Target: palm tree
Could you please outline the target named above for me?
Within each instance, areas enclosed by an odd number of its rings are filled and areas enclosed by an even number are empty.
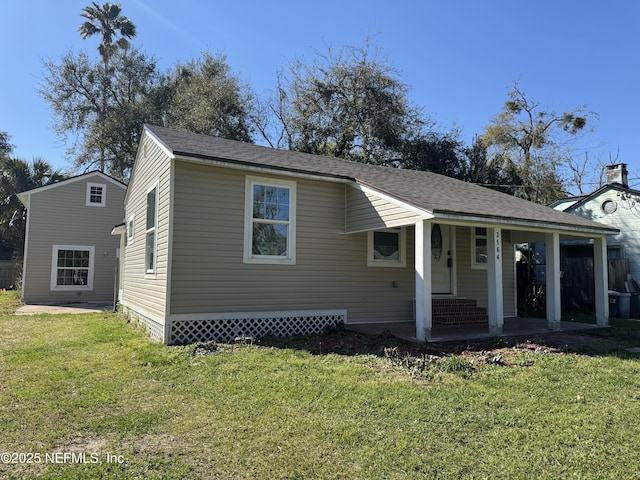
[[[18,198],[16,194],[50,184],[64,179],[65,177],[60,170],[54,170],[48,162],[41,158],[36,158],[30,163],[22,159],[7,157],[1,157],[0,162],[0,238],[5,249],[13,250],[14,255],[22,256],[24,247],[26,220],[26,208]]]
[[[110,69],[110,59],[119,49],[127,50],[129,46],[128,39],[135,37],[136,33],[136,28],[129,18],[121,15],[121,5],[107,2],[101,6],[93,1],[91,6],[84,7],[81,16],[87,19],[79,28],[79,32],[83,39],[100,33],[102,40],[98,49],[103,62],[104,72],[102,83],[102,94],[100,111],[98,113],[98,123],[103,124],[107,116],[108,102],[107,97],[111,82]],[[102,147],[100,153],[100,170],[104,173],[106,162],[106,148]],[[114,42],[114,37],[119,34],[120,38]]]
[[[126,50],[129,46],[128,40],[136,36],[136,28],[129,18],[121,15],[121,5],[107,2],[101,6],[94,1],[91,6],[84,7],[81,16],[87,19],[79,28],[79,32],[83,39],[97,34],[101,35],[102,40],[98,48],[106,70],[108,70],[109,60],[114,53],[119,49]],[[114,42],[114,37],[119,34],[120,38]]]

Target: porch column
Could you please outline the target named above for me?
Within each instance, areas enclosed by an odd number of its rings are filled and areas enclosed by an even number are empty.
[[[561,297],[560,274],[560,245],[558,233],[549,233],[545,235],[546,263],[546,316],[549,330],[560,330],[561,326]]]
[[[608,326],[609,321],[608,277],[607,252],[607,245],[606,238],[597,236],[594,240],[594,273],[595,295],[595,302],[596,318],[598,326]]]
[[[502,249],[501,228],[497,227],[495,228],[487,228],[487,270],[488,300],[487,309],[489,324],[489,333],[492,335],[502,335],[504,320],[503,292]]]
[[[432,290],[431,267],[431,222],[426,220],[421,220],[415,224],[415,293],[416,301],[415,310],[416,332],[416,338],[421,341],[426,341],[431,338],[432,320]]]

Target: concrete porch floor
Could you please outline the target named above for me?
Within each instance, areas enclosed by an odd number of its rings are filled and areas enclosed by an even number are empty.
[[[432,330],[432,337],[427,341],[432,342],[441,342],[475,340],[492,338],[497,336],[489,334],[488,325],[471,325],[445,326],[435,325]],[[416,342],[416,331],[414,322],[400,322],[398,323],[365,323],[345,325],[344,329],[367,334],[378,335],[385,331],[398,338]],[[502,337],[516,336],[547,333],[552,333],[556,331],[548,328],[546,319],[518,317],[514,318],[505,318],[504,321]],[[560,332],[594,329],[603,327],[593,324],[573,322],[561,322]]]

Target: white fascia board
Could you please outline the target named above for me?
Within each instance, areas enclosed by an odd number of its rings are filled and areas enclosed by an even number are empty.
[[[562,233],[570,233],[577,236],[599,236],[614,235],[618,233],[617,229],[610,229],[603,225],[603,229],[592,228],[585,226],[576,226],[538,221],[527,221],[516,219],[487,218],[485,217],[450,214],[440,214],[436,213],[435,218],[452,224],[485,227],[497,226],[502,228],[506,227],[511,230],[542,232],[547,233],[553,231],[558,231]]]
[[[167,148],[163,142],[145,125],[144,128],[144,134],[147,134],[158,146],[164,153],[172,159],[176,157],[175,156],[171,150]]]
[[[138,164],[138,158],[141,153],[145,139],[145,135],[149,137],[160,149],[164,154],[168,156],[170,160],[174,160],[175,156],[172,151],[168,149],[160,139],[145,125],[143,128],[143,134],[140,140],[136,154],[133,167],[131,173],[129,180],[129,186],[133,185],[135,177],[136,171],[136,167]],[[127,188],[123,203],[126,205],[128,202],[129,197],[129,193],[132,189]]]
[[[104,180],[109,182],[123,189],[127,189],[126,185],[99,171],[95,171],[76,176],[40,187],[17,194],[22,203],[26,205],[25,201],[27,196],[45,191],[51,189],[92,178],[97,176]]]

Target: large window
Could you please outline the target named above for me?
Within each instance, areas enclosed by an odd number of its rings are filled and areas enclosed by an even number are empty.
[[[51,290],[93,290],[94,255],[94,246],[77,246],[55,245],[53,247],[52,261]]]
[[[295,264],[295,228],[296,186],[295,182],[251,177],[246,178],[245,228],[244,259],[245,263],[272,263]]]
[[[106,184],[88,183],[87,182],[86,200],[86,206],[97,206],[104,207],[106,204]]]
[[[147,194],[146,209],[146,233],[145,256],[145,270],[147,274],[151,274],[155,273],[157,256],[157,209],[158,187],[157,184],[149,190]]]
[[[472,233],[471,246],[472,250],[471,255],[471,264],[472,268],[481,269],[486,269],[488,257],[487,229],[480,227],[472,227]]]
[[[401,228],[395,228],[376,231],[368,232],[368,258],[367,262],[368,266],[393,267],[406,267],[406,238],[405,229]]]

